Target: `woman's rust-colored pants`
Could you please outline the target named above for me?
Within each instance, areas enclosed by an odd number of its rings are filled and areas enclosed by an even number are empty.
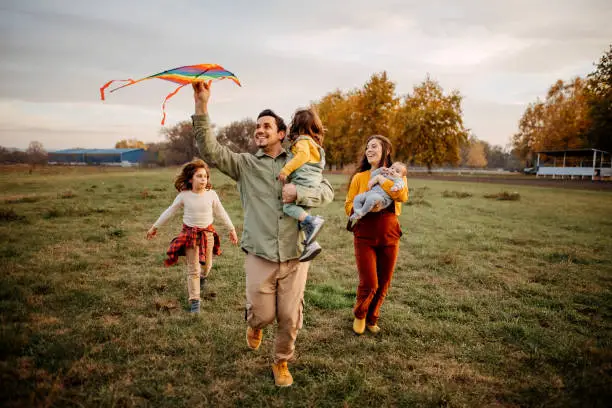
[[[394,270],[399,249],[399,239],[402,234],[397,217],[394,212],[382,211],[377,213],[369,213],[359,220],[353,229],[354,235],[354,243],[356,262],[359,275],[359,284],[357,290],[356,303],[353,310],[354,316],[359,319],[365,318],[368,325],[377,325],[381,306],[388,291]]]

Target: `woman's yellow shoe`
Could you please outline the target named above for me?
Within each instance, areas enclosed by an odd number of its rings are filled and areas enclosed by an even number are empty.
[[[357,334],[363,334],[365,330],[366,326],[366,319],[359,319],[355,318],[353,324],[353,331]]]
[[[381,328],[377,325],[366,325],[367,328],[371,333],[376,334],[380,332],[381,330]]]

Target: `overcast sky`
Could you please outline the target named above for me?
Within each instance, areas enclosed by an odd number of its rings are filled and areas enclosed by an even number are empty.
[[[274,109],[288,120],[296,107],[305,106],[337,88],[345,91],[362,86],[373,73],[386,70],[399,95],[407,94],[429,74],[448,92],[457,89],[463,96],[464,123],[479,138],[504,147],[508,143],[527,104],[544,95],[555,80],[587,75],[612,42],[612,0],[539,0],[487,1],[467,0],[335,1],[331,0],[291,1],[230,1],[220,2],[177,0],[120,1],[62,0],[0,0],[0,146],[24,148],[33,140],[41,141],[47,150],[75,147],[108,148],[120,139],[135,138],[148,142],[160,142],[161,103],[176,85],[162,80],[152,80],[111,93],[103,103],[99,98],[99,89],[107,80],[143,77],[169,68],[200,63],[217,63],[236,74],[244,85],[240,88],[228,80],[214,82],[210,110],[211,120],[219,125],[254,116],[265,107]],[[184,88],[167,104],[167,126],[189,118],[193,111],[192,90]]]

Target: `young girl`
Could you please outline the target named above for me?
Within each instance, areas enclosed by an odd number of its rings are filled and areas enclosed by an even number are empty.
[[[284,183],[288,181],[294,184],[309,187],[318,187],[322,181],[322,172],[325,166],[325,154],[322,147],[324,129],[321,121],[314,109],[298,109],[292,119],[288,136],[291,143],[290,150],[290,159],[281,170],[278,179]],[[283,209],[284,213],[300,222],[300,226],[305,234],[305,247],[299,259],[302,262],[310,261],[316,257],[322,250],[320,246],[315,240],[324,222],[322,217],[309,215],[308,208],[301,207],[295,204],[284,204]]]
[[[188,292],[191,312],[200,313],[200,292],[212,267],[212,254],[220,255],[219,238],[213,226],[213,216],[218,217],[229,230],[229,239],[235,246],[238,242],[238,238],[231,220],[222,205],[217,194],[212,188],[209,169],[206,163],[198,158],[182,166],[180,173],[176,176],[174,184],[179,193],[170,207],[163,212],[147,233],[147,240],[155,237],[158,228],[168,221],[180,208],[184,207],[182,232],[173,239],[167,252],[168,257],[164,262],[165,266],[170,266],[178,262],[178,257],[182,255],[186,256]],[[200,264],[205,265],[203,274]]]

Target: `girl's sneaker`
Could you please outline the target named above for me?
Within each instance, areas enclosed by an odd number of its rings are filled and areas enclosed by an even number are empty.
[[[190,313],[199,313],[200,311],[200,300],[191,300],[190,303]]]

